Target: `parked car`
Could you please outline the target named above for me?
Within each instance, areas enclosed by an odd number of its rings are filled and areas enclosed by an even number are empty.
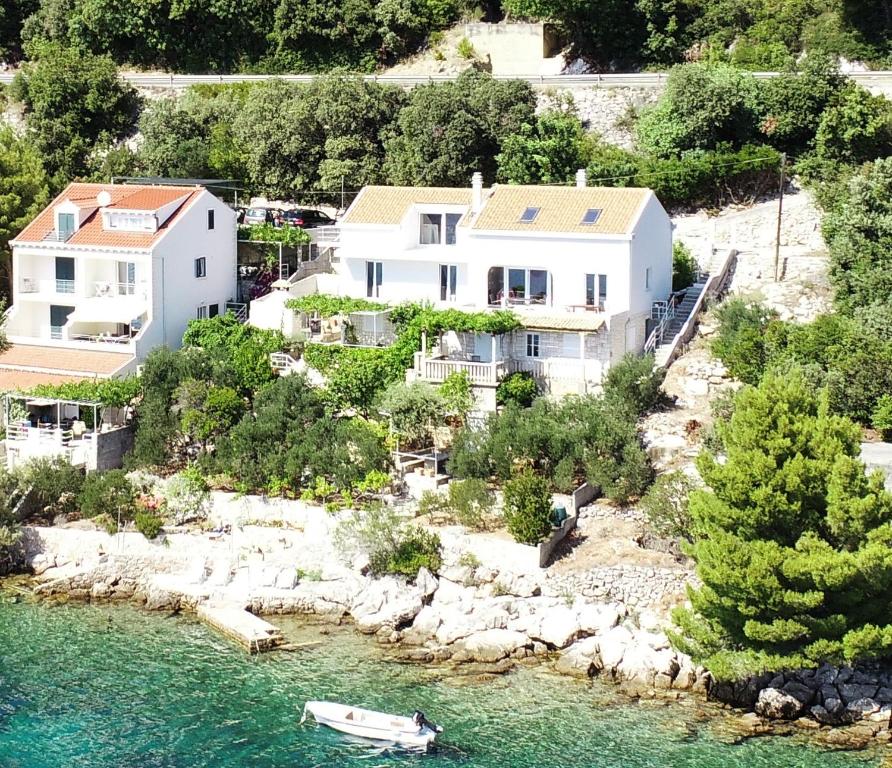
[[[246,210],[243,220],[244,225],[252,225],[257,224],[272,223],[274,220],[272,211],[270,209],[258,207],[254,207]]]
[[[335,225],[336,221],[323,212],[315,209],[297,208],[281,212],[281,219],[282,223],[307,229],[324,226],[330,226]]]

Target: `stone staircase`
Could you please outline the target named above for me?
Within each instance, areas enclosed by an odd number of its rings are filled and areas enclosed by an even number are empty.
[[[708,291],[712,294],[720,294],[729,275],[730,267],[736,257],[736,250],[728,253],[716,254],[709,264],[707,271],[701,271],[696,282],[687,289],[682,300],[675,305],[672,317],[667,321],[654,350],[655,367],[668,366],[678,349],[677,337],[693,314],[702,310],[701,296]],[[717,280],[713,277],[718,276]]]

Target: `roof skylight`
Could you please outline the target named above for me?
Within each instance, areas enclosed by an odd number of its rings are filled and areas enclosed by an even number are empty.
[[[596,223],[599,219],[603,209],[588,209],[584,215],[581,222],[584,225],[592,225]]]
[[[535,207],[527,207],[521,215],[520,220],[523,223],[529,223],[535,220],[541,208]]]

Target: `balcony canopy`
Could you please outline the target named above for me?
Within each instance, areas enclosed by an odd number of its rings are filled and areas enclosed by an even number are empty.
[[[104,322],[128,324],[145,313],[147,309],[146,300],[140,297],[127,295],[120,296],[87,298],[79,302],[74,310],[69,316],[69,320],[75,322]]]

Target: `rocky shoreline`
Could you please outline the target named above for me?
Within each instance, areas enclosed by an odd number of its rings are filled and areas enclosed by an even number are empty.
[[[621,694],[642,698],[710,700],[747,713],[733,718],[734,739],[802,730],[829,746],[852,749],[891,741],[892,671],[830,668],[760,677],[732,685],[714,682],[708,672],[671,647],[663,630],[666,619],[641,600],[640,605],[597,598],[603,587],[568,591],[576,576],[517,572],[469,562],[466,540],[445,536],[445,564],[437,577],[422,569],[413,583],[394,577],[375,578],[341,566],[315,571],[283,566],[280,557],[308,532],[259,526],[239,548],[264,550],[248,563],[245,556],[220,558],[203,534],[182,531],[167,534],[163,543],[150,543],[134,532],[112,537],[100,531],[71,528],[33,528],[26,530],[27,563],[33,574],[33,591],[37,598],[94,601],[127,600],[150,610],[193,611],[204,601],[226,602],[262,615],[301,614],[337,624],[348,623],[386,647],[389,657],[406,662],[446,667],[457,675],[480,677],[506,673],[519,664],[542,663],[563,674],[579,678],[596,677],[616,683]],[[618,567],[623,580],[661,581],[659,569]],[[316,549],[315,555],[330,564],[330,554]]]

